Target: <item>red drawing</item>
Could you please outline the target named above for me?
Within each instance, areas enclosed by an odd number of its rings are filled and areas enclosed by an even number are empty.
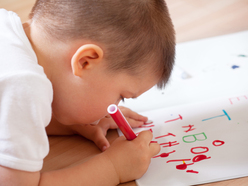
[[[199,155],[195,156],[192,160],[193,162],[197,162],[207,159],[211,158],[212,157],[208,157],[205,155]]]
[[[148,121],[143,124],[145,125],[149,125],[153,123],[153,121],[148,120]]]
[[[176,165],[176,169],[183,170],[184,170],[188,167],[186,166],[192,165],[195,163],[186,164],[185,161],[189,161],[192,159],[180,159],[176,160],[170,160],[165,163],[174,162],[182,161],[184,163],[182,164]]]
[[[199,155],[195,156],[192,160],[193,163],[186,164],[185,161],[189,161],[192,159],[183,159],[173,160],[169,160],[165,163],[174,162],[183,161],[183,164],[176,165],[176,169],[183,170],[188,169],[186,168],[190,165],[192,165],[197,162],[207,159],[211,158],[212,157],[208,157],[205,155]],[[185,172],[198,173],[197,171],[189,170]]]
[[[165,123],[175,121],[180,119],[181,121],[182,119],[182,117],[179,113],[179,118],[174,119],[166,121],[165,122]]]
[[[215,142],[214,140],[212,144],[215,146],[221,146],[226,142],[219,140],[215,140]]]
[[[238,99],[236,100],[240,101],[240,98],[243,97],[246,99],[248,99],[246,95],[237,97],[229,98],[230,103],[233,104],[232,99]]]
[[[168,133],[168,134],[160,136],[155,137],[155,139],[158,139],[164,137],[170,136],[170,135],[175,137],[177,135],[171,134],[173,133]]]
[[[184,131],[184,132],[188,133],[187,132],[195,130],[197,128],[192,128],[195,126],[193,125],[190,125],[186,126],[182,126],[182,128],[188,128],[188,130]]]
[[[186,164],[184,160],[183,163],[183,164],[176,165],[176,169],[183,170],[187,169],[187,166],[192,165],[195,163]]]
[[[159,143],[156,141],[150,141],[150,143]]]
[[[177,165],[176,164],[176,169],[183,170],[185,170],[187,168],[187,164],[183,161],[183,164]]]
[[[208,152],[209,150],[209,148],[207,147],[198,146],[200,147],[195,147],[191,148],[191,153],[195,154],[199,154]],[[203,149],[203,151],[199,152],[200,151],[195,151],[195,149]]]
[[[180,144],[176,141],[171,142],[162,143],[159,145],[165,145],[163,146],[161,147],[169,147],[177,145],[178,145]]]
[[[178,159],[176,160],[169,160],[165,163],[175,162],[180,161],[190,161],[192,159]]]
[[[198,174],[200,172],[192,170],[187,170],[186,172],[190,173],[194,173]]]
[[[175,150],[172,151],[167,153],[162,153],[159,155],[152,157],[154,158],[161,157],[162,158],[170,156],[168,155],[175,152]]]
[[[137,127],[139,128],[145,128],[154,127],[156,125],[144,125],[142,126]]]
[[[188,165],[193,165],[195,163],[186,164],[183,160],[183,164],[177,165],[176,168],[180,170],[185,170],[186,169]]]
[[[153,133],[153,130],[152,129],[149,129],[148,131],[151,131]],[[141,132],[135,133],[137,135]],[[141,131],[142,132],[142,131]]]

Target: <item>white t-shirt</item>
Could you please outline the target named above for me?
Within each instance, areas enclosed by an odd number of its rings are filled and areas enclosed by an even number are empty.
[[[0,9],[0,165],[3,166],[15,169],[32,172],[41,170],[44,158],[48,153],[49,149],[49,145],[46,133],[45,128],[49,123],[51,119],[51,106],[53,94],[52,84],[46,76],[43,69],[38,63],[36,55],[23,29],[21,21],[19,17],[15,13]]]

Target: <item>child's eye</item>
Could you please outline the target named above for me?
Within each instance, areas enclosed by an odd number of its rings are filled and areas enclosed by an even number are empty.
[[[124,103],[125,101],[125,100],[123,96],[120,96],[121,99]]]

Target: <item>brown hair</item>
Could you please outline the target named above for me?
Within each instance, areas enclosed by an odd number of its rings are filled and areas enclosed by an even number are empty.
[[[154,70],[154,72],[160,79],[157,85],[160,89],[164,87],[168,80],[173,67],[175,54],[175,35],[173,26],[166,4],[163,0],[37,0],[30,14],[30,18],[37,23],[42,26],[45,31],[51,36],[60,40],[87,39],[104,44],[106,49],[105,53],[105,57],[109,62],[109,69],[114,71],[121,70],[125,70],[131,74],[140,73],[140,70],[149,67]]]

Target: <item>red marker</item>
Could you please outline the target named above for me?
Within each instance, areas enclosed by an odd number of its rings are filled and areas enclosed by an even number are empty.
[[[136,136],[131,127],[122,113],[119,109],[115,104],[111,104],[108,108],[107,110],[108,112],[116,123],[126,138],[128,140],[132,140],[136,138]]]

